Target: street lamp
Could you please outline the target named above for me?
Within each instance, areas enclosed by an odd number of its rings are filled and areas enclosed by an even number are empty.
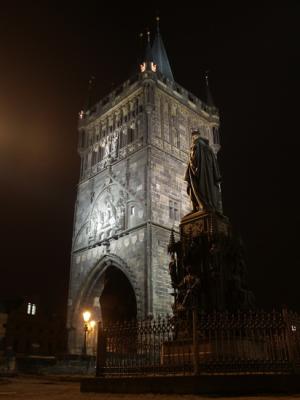
[[[82,350],[82,354],[85,355],[87,354],[87,336],[88,330],[89,328],[88,323],[91,317],[91,315],[90,311],[84,311],[82,315],[83,315],[84,325],[84,341]]]

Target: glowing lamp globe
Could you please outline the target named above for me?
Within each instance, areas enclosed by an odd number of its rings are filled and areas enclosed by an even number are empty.
[[[83,315],[84,322],[86,322],[86,323],[90,320],[91,314],[89,311],[84,311],[82,315]]]

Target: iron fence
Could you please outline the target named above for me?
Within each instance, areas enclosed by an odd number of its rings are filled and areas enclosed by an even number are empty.
[[[298,314],[283,310],[268,313],[263,311],[230,313],[226,312],[217,312],[210,314],[200,314],[193,310],[192,317],[179,322],[170,317],[143,321],[131,321],[102,326],[98,328],[97,376],[103,375],[172,374],[221,373],[288,373],[297,371],[300,366],[300,318]]]

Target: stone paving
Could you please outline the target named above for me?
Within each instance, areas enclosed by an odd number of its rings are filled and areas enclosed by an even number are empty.
[[[217,397],[213,396],[175,395],[143,394],[109,394],[79,393],[79,382],[62,382],[52,378],[41,377],[37,378],[21,377],[15,378],[0,378],[0,400],[4,399],[11,400],[86,400],[180,400],[207,400]],[[252,400],[253,398],[267,400],[275,399],[278,400],[287,400],[300,399],[300,394],[298,395],[275,395],[277,396],[260,395],[248,397],[222,397],[223,400]]]

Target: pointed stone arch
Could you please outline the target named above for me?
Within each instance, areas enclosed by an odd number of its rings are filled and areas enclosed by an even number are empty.
[[[105,274],[108,269],[112,267],[120,271],[126,278],[132,288],[135,297],[136,309],[136,317],[141,318],[143,314],[143,299],[141,295],[142,292],[139,284],[134,272],[129,267],[125,261],[115,254],[106,254],[101,257],[87,275],[78,293],[72,315],[71,321],[73,332],[73,338],[71,347],[75,348],[79,348],[82,341],[82,311],[86,308],[92,311],[92,317],[97,321],[102,320],[100,302],[100,298],[105,288]]]
[[[90,308],[96,307],[93,303],[94,294],[96,294],[100,297],[104,287],[101,278],[107,269],[112,266],[120,270],[125,275],[132,287],[136,298],[137,308],[137,316],[142,317],[142,306],[141,289],[136,278],[135,274],[128,266],[123,259],[114,254],[106,254],[97,261],[94,266],[87,275],[78,293],[73,313],[72,321],[73,325],[76,325],[76,321],[81,314],[81,309],[85,307]]]

